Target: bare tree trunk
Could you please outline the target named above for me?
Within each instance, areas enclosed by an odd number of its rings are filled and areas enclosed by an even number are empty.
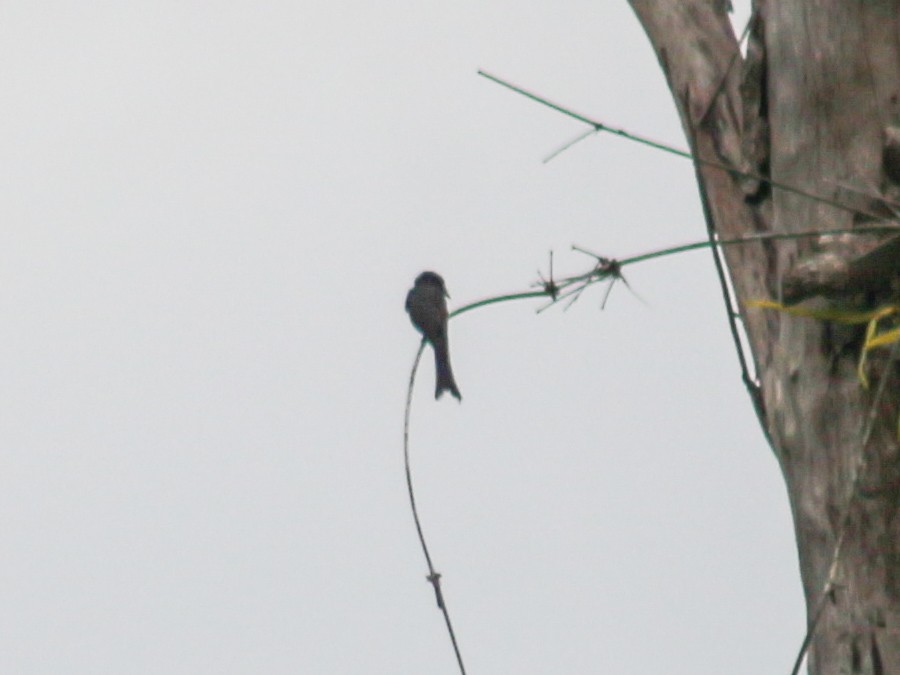
[[[695,166],[708,227],[720,240],[760,233],[842,229],[896,221],[889,204],[900,192],[900,23],[900,0],[756,0],[746,59],[742,57],[722,3],[705,0],[629,0],[659,57],[695,158],[739,169],[743,176],[699,161]],[[868,365],[873,388],[863,389],[856,371],[863,329],[748,307],[747,300],[766,298],[798,300],[856,309],[897,302],[898,258],[893,254],[865,281],[854,285],[846,275],[826,283],[811,282],[802,275],[824,262],[843,269],[879,242],[861,235],[764,241],[725,248],[724,255],[757,375],[747,383],[783,472],[791,504],[810,625],[823,607],[809,651],[809,673],[900,673],[900,519],[900,454],[897,431],[900,378],[885,349]],[[869,423],[876,387],[883,375],[887,385]]]

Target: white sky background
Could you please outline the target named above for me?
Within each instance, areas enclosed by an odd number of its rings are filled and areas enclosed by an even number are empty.
[[[419,340],[403,309],[404,295],[418,272],[433,268],[446,278],[453,306],[529,287],[553,248],[559,274],[586,271],[592,260],[568,249],[574,243],[617,258],[705,237],[691,163],[608,135],[590,138],[545,166],[540,160],[585,127],[475,75],[479,66],[602,121],[684,147],[683,133],[652,50],[627,3],[415,2],[7,2],[0,10],[0,304],[0,673],[328,673],[453,674],[457,669],[412,524],[402,467],[402,416],[408,373]],[[789,510],[779,469],[767,447],[741,383],[710,254],[700,251],[627,268],[628,279],[647,304],[617,286],[603,312],[597,286],[566,312],[520,301],[467,313],[451,324],[451,353],[463,401],[434,400],[431,354],[422,362],[413,411],[413,469],[421,515],[469,673],[785,673],[802,639],[805,621]]]

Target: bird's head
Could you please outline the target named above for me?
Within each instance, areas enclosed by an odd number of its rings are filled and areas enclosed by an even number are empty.
[[[426,287],[438,289],[441,293],[447,297],[450,297],[446,290],[443,278],[438,274],[432,271],[424,271],[415,279],[415,287]]]

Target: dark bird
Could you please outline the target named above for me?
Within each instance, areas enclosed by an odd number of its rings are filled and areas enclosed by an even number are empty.
[[[414,325],[432,345],[435,354],[436,374],[436,384],[435,399],[439,398],[446,389],[455,397],[461,401],[461,396],[454,380],[449,358],[448,333],[448,312],[446,302],[448,295],[442,277],[435,272],[425,271],[416,278],[414,286],[407,295],[405,307]]]

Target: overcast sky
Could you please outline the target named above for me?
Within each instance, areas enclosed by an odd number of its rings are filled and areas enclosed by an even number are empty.
[[[530,287],[554,249],[557,274],[584,272],[593,264],[572,243],[618,258],[705,237],[691,163],[608,135],[591,137],[545,165],[541,160],[585,127],[475,75],[481,67],[602,121],[681,146],[684,137],[653,52],[626,2],[523,3],[506,0],[447,2],[33,2],[0,7],[0,304],[0,673],[273,673],[451,675],[458,672],[411,519],[402,465],[402,421],[408,374],[419,340],[403,309],[405,293],[420,270],[434,269],[445,277],[453,306]],[[592,289],[567,311],[530,301],[494,305],[462,315],[450,327],[451,354],[463,401],[433,399],[434,366],[426,353],[414,396],[411,455],[420,511],[469,674],[624,673],[756,674],[789,670],[806,627],[792,527],[781,475],[743,389],[710,254],[699,251],[627,268],[636,296],[617,286],[601,312],[602,287]]]

